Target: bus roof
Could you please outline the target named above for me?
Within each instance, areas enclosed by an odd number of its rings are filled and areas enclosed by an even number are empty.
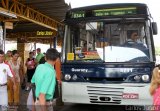
[[[143,3],[115,3],[111,4],[105,4],[95,5],[82,7],[74,8],[69,10],[69,11],[73,11],[86,10],[100,9],[107,8],[115,8],[128,7],[147,7],[147,5]]]
[[[97,19],[115,18],[145,18],[143,19],[149,18],[150,14],[149,14],[147,5],[142,3],[116,3],[114,4],[107,4],[97,5],[81,7],[77,8],[71,9],[66,13],[66,17],[65,22],[83,21]]]

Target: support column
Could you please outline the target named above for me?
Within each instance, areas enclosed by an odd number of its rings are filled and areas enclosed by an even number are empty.
[[[24,56],[25,46],[24,40],[23,42],[22,38],[17,38],[17,51],[19,52],[20,58],[21,56],[23,61],[24,60]]]
[[[34,42],[34,50],[36,50],[36,42]]]
[[[1,22],[0,24],[0,49],[3,50],[4,50],[4,38],[3,35],[4,37],[3,32],[3,27]]]
[[[56,48],[57,44],[57,37],[54,37],[53,40],[53,48]]]
[[[3,50],[5,53],[6,46],[5,48],[6,40],[6,25],[4,25],[3,30]]]
[[[53,48],[53,40],[52,42],[53,38],[52,36],[50,39],[50,48]]]

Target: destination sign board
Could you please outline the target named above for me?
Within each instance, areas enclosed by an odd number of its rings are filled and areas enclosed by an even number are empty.
[[[86,10],[70,11],[70,14],[69,12],[67,18],[77,19],[81,18],[96,17],[100,17],[115,16],[130,15],[134,15],[139,14],[137,10],[138,10],[137,7],[127,7],[123,8],[110,8],[98,9]]]
[[[85,17],[85,11],[75,11],[77,12],[72,12],[71,14],[71,18],[81,18]]]
[[[93,11],[94,14],[92,15],[97,16],[114,16],[118,15],[116,16],[121,15],[129,15],[136,14],[136,7],[130,7],[128,8],[122,8],[108,9],[94,10]]]
[[[53,31],[37,31],[36,35],[37,33],[37,36],[53,36]]]

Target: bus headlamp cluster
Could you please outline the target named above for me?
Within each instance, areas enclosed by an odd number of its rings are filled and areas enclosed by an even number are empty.
[[[135,81],[140,81],[141,79],[142,78],[138,75],[134,76],[134,78]]]
[[[76,74],[75,73],[72,77],[73,80],[77,80],[77,78],[78,78]]]
[[[142,80],[144,82],[148,82],[150,78],[149,75],[135,75],[134,78],[135,81],[140,82]]]
[[[68,81],[71,79],[71,75],[67,74],[65,74],[64,78],[67,82]]]
[[[149,75],[142,75],[142,79],[144,82],[148,82],[150,78]]]
[[[75,73],[72,77],[70,74],[65,74],[64,79],[67,81],[71,80],[71,79],[75,81],[76,80],[78,79],[77,75]]]

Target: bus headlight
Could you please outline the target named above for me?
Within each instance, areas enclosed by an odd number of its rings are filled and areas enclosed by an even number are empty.
[[[72,78],[73,80],[77,80],[77,78],[78,78],[76,74],[74,74]]]
[[[71,79],[71,75],[67,74],[65,74],[64,78],[67,82],[68,81]]]
[[[142,75],[142,79],[144,82],[148,82],[149,80],[149,75]]]
[[[135,76],[134,77],[135,82],[136,81],[140,81],[141,77],[137,75]]]

